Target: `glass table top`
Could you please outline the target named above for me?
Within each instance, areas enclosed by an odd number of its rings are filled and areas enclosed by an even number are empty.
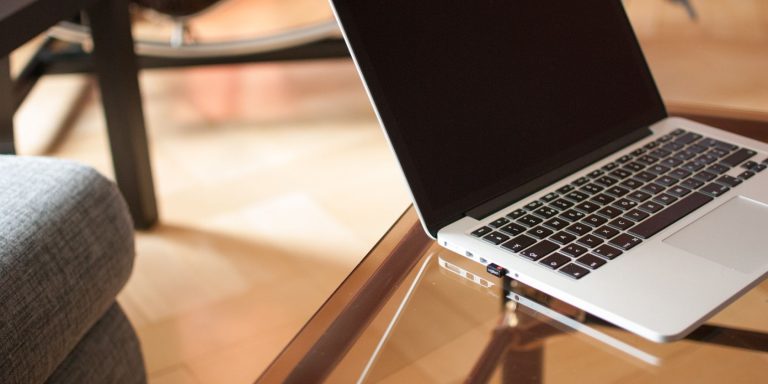
[[[650,342],[515,281],[501,279],[488,274],[482,265],[442,248],[425,236],[412,207],[399,220],[261,377],[261,382],[331,382],[385,383],[508,382],[522,383],[585,382],[764,382],[768,367],[768,281],[758,285],[683,340],[664,344]]]

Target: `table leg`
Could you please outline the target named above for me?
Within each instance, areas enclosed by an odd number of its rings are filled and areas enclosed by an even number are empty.
[[[93,56],[95,73],[98,77],[117,183],[129,206],[136,227],[142,229],[150,228],[156,222],[158,217],[140,92],[139,88],[137,63],[133,48],[127,0],[101,0],[86,11],[90,22],[94,46]]]
[[[8,57],[0,58],[0,154],[15,154],[14,141],[14,135],[13,118],[15,111],[15,106],[13,88],[13,82],[10,71],[10,61]]]

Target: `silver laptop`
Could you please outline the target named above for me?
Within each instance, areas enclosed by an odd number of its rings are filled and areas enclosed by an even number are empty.
[[[558,1],[332,0],[339,22],[382,125],[401,166],[425,230],[443,246],[531,286],[653,341],[668,341],[680,338],[765,277],[768,270],[768,176],[768,145],[691,121],[668,116],[620,0]]]

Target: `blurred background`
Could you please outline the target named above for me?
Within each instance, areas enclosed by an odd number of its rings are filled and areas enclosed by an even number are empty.
[[[341,58],[144,70],[140,77],[161,221],[154,229],[137,233],[137,258],[134,275],[118,299],[139,332],[151,383],[246,383],[255,379],[409,205],[408,192],[376,120],[352,62]],[[757,0],[722,1],[628,0],[624,2],[666,103],[684,111],[712,110],[768,121],[768,2]],[[103,114],[92,78],[82,75],[55,75],[42,78],[15,116],[18,153],[72,159],[91,165],[107,175],[113,175]],[[188,21],[189,33],[198,41],[222,41],[264,36],[333,19],[326,0],[227,0]],[[174,20],[157,13],[138,9],[134,14],[134,38],[169,41],[174,33]],[[34,43],[12,56],[12,67],[18,72],[34,49]]]

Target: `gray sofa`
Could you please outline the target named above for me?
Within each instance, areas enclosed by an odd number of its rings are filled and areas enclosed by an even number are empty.
[[[71,162],[50,159],[0,156],[0,383],[144,383],[146,378],[139,342],[132,327],[115,299],[131,273],[134,255],[132,223],[126,206],[115,185],[91,169]]]

